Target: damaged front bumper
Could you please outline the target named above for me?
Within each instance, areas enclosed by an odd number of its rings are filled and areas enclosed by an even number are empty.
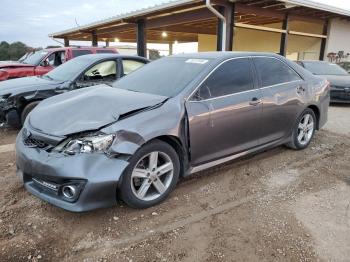
[[[109,207],[115,205],[117,200],[116,194],[119,181],[125,169],[128,165],[128,161],[115,158],[111,158],[102,153],[93,153],[79,154],[68,156],[61,153],[52,152],[48,152],[43,149],[29,147],[24,144],[21,130],[16,141],[16,160],[18,172],[23,178],[23,182],[26,189],[37,197],[54,205],[73,212],[80,212],[87,211],[99,208]],[[67,198],[64,190],[70,186],[74,186],[76,190],[73,190],[74,197]]]
[[[19,125],[21,121],[20,120],[20,116],[17,111],[14,105],[10,104],[5,100],[0,100],[0,123],[6,124],[11,126],[15,126],[15,127]]]

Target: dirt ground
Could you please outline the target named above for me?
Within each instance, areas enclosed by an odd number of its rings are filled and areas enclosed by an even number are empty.
[[[180,261],[350,261],[350,106],[331,106],[330,111],[330,120],[325,129],[318,132],[309,148],[298,152],[281,147],[206,171],[181,181],[176,189],[165,202],[158,206],[145,210],[133,210],[121,204],[115,207],[81,214],[70,213],[52,206],[34,197],[25,191],[15,175],[14,152],[0,153],[0,261]],[[5,130],[0,135],[0,145],[13,143],[16,135],[16,130]]]

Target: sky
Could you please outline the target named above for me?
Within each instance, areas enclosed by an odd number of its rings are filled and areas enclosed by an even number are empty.
[[[48,45],[56,45],[59,44],[48,37],[49,34],[81,25],[108,18],[119,14],[128,12],[166,2],[168,0],[105,0],[101,1],[95,0],[6,0],[0,0],[1,7],[0,14],[0,41],[6,41],[10,42],[21,41],[30,46],[35,47],[45,47]],[[346,0],[331,0],[331,4],[329,0],[313,0],[316,2],[320,2],[331,5],[350,10],[350,1]]]

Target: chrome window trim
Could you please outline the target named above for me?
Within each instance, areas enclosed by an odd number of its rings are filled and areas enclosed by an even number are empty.
[[[184,100],[187,102],[201,102],[213,100],[228,97],[235,95],[246,93],[258,90],[261,90],[273,87],[295,82],[304,81],[304,79],[292,68],[280,59],[270,56],[245,56],[243,57],[236,57],[227,59],[223,61],[211,70],[209,74],[200,82],[194,90],[195,91],[191,92],[187,99]],[[261,58],[259,57],[266,58],[270,58],[275,59],[281,62],[296,73],[300,78],[299,80],[295,80],[281,83],[273,85],[256,88],[249,90],[225,95],[212,98],[205,99],[197,101],[195,100],[191,100],[193,96],[205,81],[213,74],[215,70],[223,64],[227,62],[232,60],[245,58],[246,59]]]

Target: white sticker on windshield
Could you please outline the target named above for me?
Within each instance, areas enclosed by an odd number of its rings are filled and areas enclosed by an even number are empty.
[[[202,59],[189,59],[185,61],[187,62],[185,63],[203,64],[205,64],[209,61],[208,60]]]

